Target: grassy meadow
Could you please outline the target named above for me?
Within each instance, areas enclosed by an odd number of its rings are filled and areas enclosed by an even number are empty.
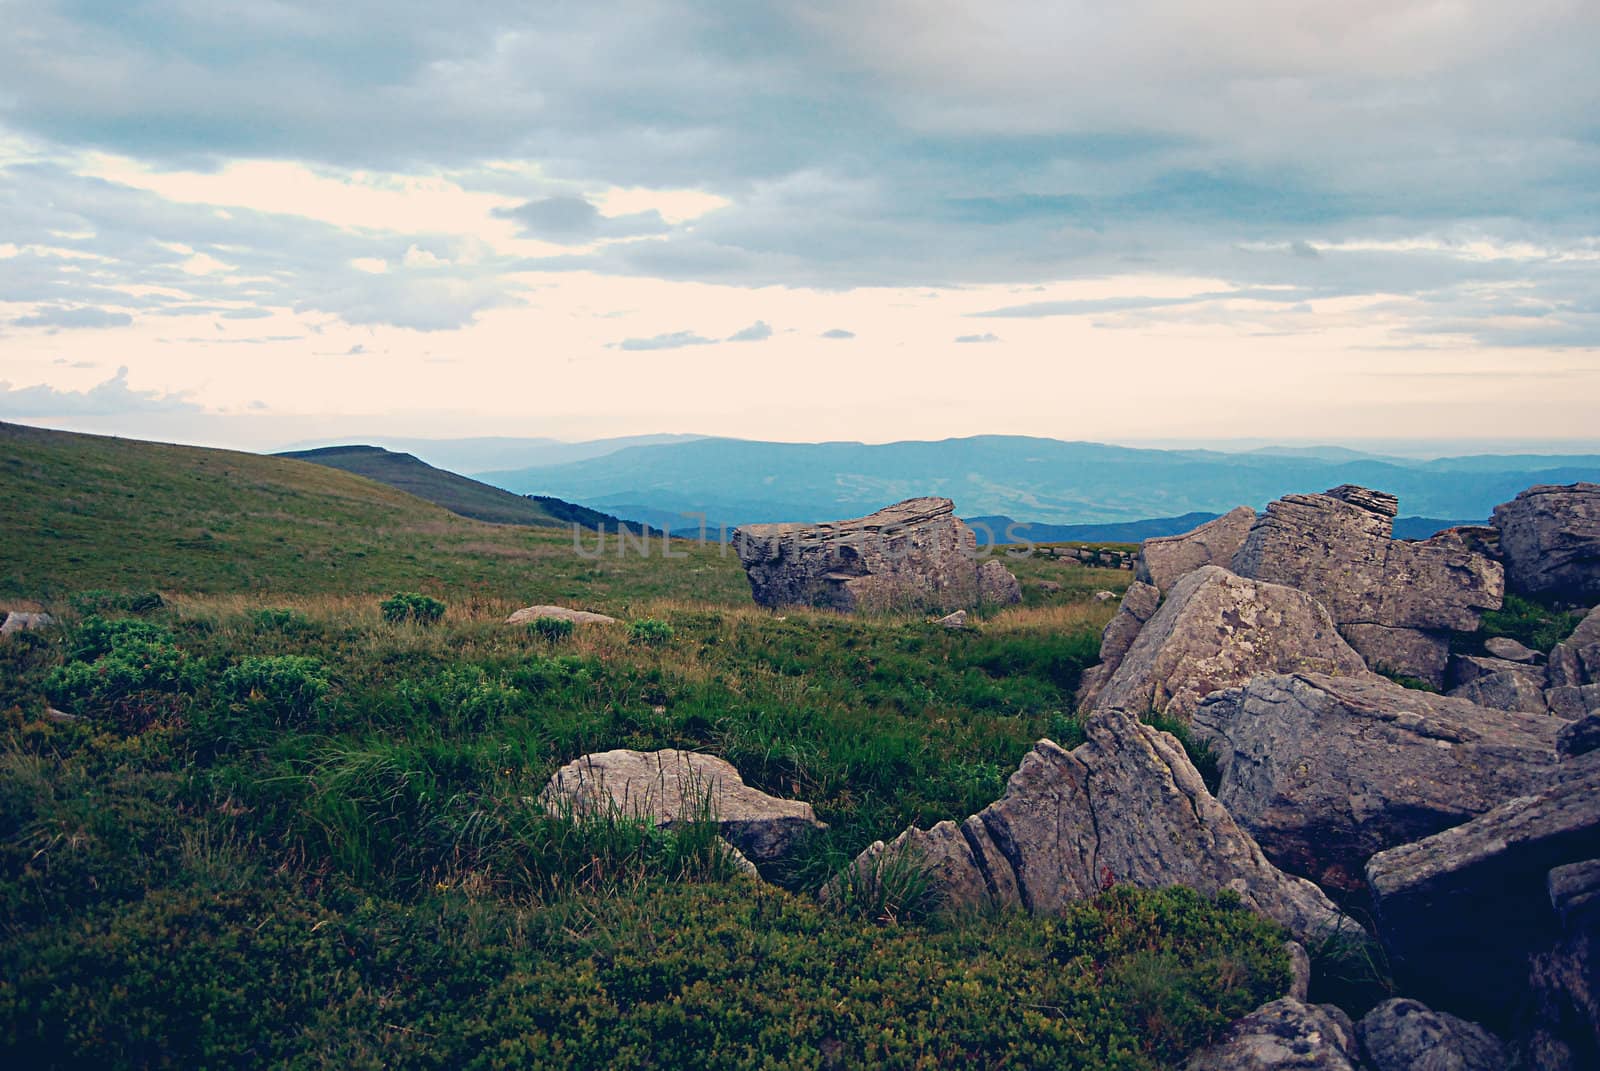
[[[824,908],[815,891],[872,840],[975,811],[994,799],[1034,739],[1080,740],[1071,697],[1115,605],[1093,593],[1125,588],[1129,574],[1019,558],[1026,601],[956,633],[914,616],[851,617],[757,609],[732,552],[683,542],[585,558],[566,534],[474,522],[358,477],[294,461],[0,427],[0,486],[5,490],[0,609],[50,609],[61,625],[0,640],[0,1053],[28,1067],[1166,1067],[1286,984],[1280,931],[1236,905],[1187,892],[1116,889],[1060,918],[942,912],[911,874],[891,895]],[[615,815],[573,820],[535,800],[552,771],[579,754],[615,748],[688,748],[723,755],[757,788],[811,802],[829,828],[757,883],[734,872],[706,824],[665,833]],[[502,623],[511,610],[540,601],[605,611],[624,621],[560,634]],[[408,590],[446,604],[434,625],[385,621],[379,601]]]

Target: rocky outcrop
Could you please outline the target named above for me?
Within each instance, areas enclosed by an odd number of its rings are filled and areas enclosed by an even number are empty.
[[[738,527],[730,537],[748,576],[755,602],[767,607],[812,606],[851,612],[862,610],[952,610],[977,607],[981,603],[1007,604],[1020,601],[1020,587],[998,560],[981,561],[974,532],[954,515],[951,499],[916,497],[862,518],[821,524],[760,524]]]
[[[1547,714],[1549,709],[1546,693],[1546,672],[1544,667],[1500,658],[1476,656],[1453,656],[1450,665],[1450,679],[1456,682],[1448,694],[1489,708],[1530,713]]]
[[[1206,565],[1229,566],[1256,520],[1255,510],[1241,506],[1184,534],[1146,539],[1142,544],[1136,568],[1136,579],[1165,591],[1190,571]]]
[[[1551,871],[1600,858],[1600,753],[1592,752],[1560,765],[1550,787],[1508,800],[1471,821],[1375,855],[1365,867],[1380,932],[1405,991],[1494,1026],[1504,1022],[1515,1009],[1507,996],[1527,991],[1531,957],[1557,948],[1574,919],[1572,890],[1583,872],[1563,872],[1558,883],[1565,891],[1552,902]],[[1598,1029],[1592,1017],[1587,1029]]]
[[[1070,752],[1042,739],[1024,759],[999,800],[961,823],[943,822],[926,831],[910,829],[888,845],[877,841],[852,864],[852,882],[866,881],[906,850],[930,873],[937,891],[949,903],[1019,905],[1038,914],[1051,914],[1120,882],[1147,888],[1183,884],[1209,893],[1232,888],[1245,902],[1303,938],[1324,937],[1339,925],[1354,927],[1312,883],[1281,873],[1266,860],[1256,843],[1209,794],[1178,741],[1118,710],[1101,710],[1086,721],[1087,742]]]
[[[1116,615],[1103,631],[1098,664],[1084,672],[1077,697],[1081,710],[1092,707],[1101,690],[1114,674],[1146,622],[1154,615],[1160,604],[1160,593],[1154,586],[1143,582],[1135,581],[1124,594]]]
[[[1403,688],[1375,675],[1348,677],[1301,674],[1260,678],[1208,698],[1196,711],[1192,725],[1218,750],[1221,779],[1216,796],[1279,866],[1337,890],[1361,889],[1364,863],[1374,854],[1465,822],[1514,797],[1547,785],[1557,764],[1556,737],[1563,723],[1553,718],[1481,708],[1466,701]]]
[[[1448,654],[1447,632],[1476,630],[1482,610],[1499,608],[1504,593],[1501,566],[1476,550],[1463,531],[1446,530],[1423,542],[1396,541],[1391,537],[1398,500],[1382,492],[1346,485],[1321,494],[1295,494],[1271,503],[1251,529],[1232,561],[1233,571],[1242,576],[1288,585],[1309,593],[1328,610],[1351,644],[1375,668],[1416,677],[1442,687]]]
[[[539,801],[554,812],[575,815],[609,814],[644,819],[668,828],[709,818],[717,823],[720,834],[750,859],[760,862],[782,857],[799,839],[826,826],[817,820],[810,803],[775,798],[745,785],[734,766],[717,756],[668,749],[654,752],[618,750],[584,756],[558,769],[542,792]]]
[[[1480,1025],[1444,1012],[1435,1011],[1414,999],[1391,999],[1376,1006],[1355,1025],[1362,1053],[1371,1071],[1507,1071],[1509,1056],[1502,1041]]]
[[[618,619],[603,614],[587,611],[576,610],[554,605],[536,605],[517,610],[506,619],[506,624],[529,624],[542,618],[570,621],[576,625],[583,624],[616,624]]]
[[[1575,719],[1600,709],[1600,606],[1590,611],[1570,636],[1550,653],[1547,669],[1547,701],[1551,711],[1563,717]]]
[[[0,611],[0,634],[9,634],[46,628],[56,624],[55,618],[47,613],[13,611],[8,613]]]
[[[1512,638],[1503,636],[1495,636],[1484,641],[1484,648],[1491,656],[1513,662],[1531,664],[1542,661],[1544,656],[1540,653],[1529,648]]]
[[[1327,612],[1306,593],[1280,585],[1243,579],[1217,566],[1203,566],[1179,580],[1157,612],[1146,622],[1095,699],[1095,705],[1142,711],[1152,709],[1186,719],[1205,696],[1217,690],[1241,685],[1258,675],[1302,671],[1365,675],[1366,667],[1359,655],[1341,638]]]
[[[1580,605],[1600,603],[1600,483],[1578,483],[1569,485],[1541,485],[1530,488],[1494,510],[1491,522],[1499,531],[1507,585],[1513,592],[1559,599]]]
[[[1183,1066],[1185,1071],[1361,1071],[1355,1028],[1346,1014],[1333,1005],[1312,1005],[1287,996],[1265,1005],[1231,1025],[1219,1042],[1192,1055]]]

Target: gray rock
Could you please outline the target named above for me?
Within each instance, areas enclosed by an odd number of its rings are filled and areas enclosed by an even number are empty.
[[[1094,593],[1093,598],[1095,602],[1106,602],[1116,599],[1115,593],[1107,590],[1102,590]]]
[[[1586,606],[1600,601],[1600,483],[1578,483],[1569,485],[1540,485],[1529,489],[1494,509],[1491,522],[1500,532],[1500,543],[1509,589],[1520,594],[1549,596]]]
[[[1151,538],[1142,543],[1136,567],[1136,578],[1165,592],[1184,575],[1204,565],[1229,566],[1256,519],[1255,510],[1241,506],[1224,515],[1181,535]]]
[[[1495,657],[1518,663],[1533,663],[1542,659],[1543,655],[1508,637],[1491,637],[1484,642],[1485,650]]]
[[[1286,941],[1284,946],[1290,960],[1291,979],[1289,991],[1286,995],[1294,999],[1304,1001],[1308,999],[1311,976],[1311,962],[1306,948],[1297,941]]]
[[[1600,751],[1565,762],[1550,787],[1508,801],[1467,823],[1374,855],[1365,871],[1379,928],[1403,987],[1432,1003],[1496,1026],[1512,1011],[1506,995],[1526,991],[1530,955],[1552,948],[1560,936],[1560,920],[1551,905],[1547,874],[1559,867],[1600,858],[1600,760]]]
[[[967,627],[968,610],[958,610],[937,620],[936,624],[952,630],[961,630]]]
[[[0,635],[41,629],[56,625],[55,617],[47,613],[13,611],[3,615],[3,624],[0,624]]]
[[[1355,650],[1361,653],[1371,667],[1377,671],[1414,678],[1436,688],[1444,687],[1450,656],[1449,634],[1443,631],[1399,628],[1376,624],[1345,624],[1338,630]]]
[[[868,881],[903,850],[912,849],[927,866],[946,902],[1018,905],[1038,914],[1053,914],[1118,882],[1149,888],[1180,884],[1211,893],[1230,888],[1247,904],[1282,924],[1300,939],[1322,939],[1339,927],[1355,928],[1312,883],[1283,874],[1268,862],[1257,845],[1210,795],[1177,741],[1118,710],[1101,710],[1088,717],[1086,742],[1071,753],[1044,739],[1025,757],[1000,799],[963,823],[941,823],[927,831],[909,830],[887,846],[879,841],[854,861],[848,881]]]
[[[1312,1005],[1293,998],[1282,998],[1263,1006],[1231,1025],[1219,1042],[1192,1055],[1183,1066],[1186,1071],[1361,1071],[1355,1029],[1348,1016],[1333,1005]]]
[[[1600,606],[1588,613],[1573,632],[1550,653],[1547,675],[1551,686],[1581,686],[1585,684],[1600,683]]]
[[[1540,1071],[1564,1071],[1600,1067],[1600,946],[1600,859],[1592,859],[1553,868],[1546,879],[1551,904],[1560,932],[1553,945],[1532,955],[1529,965],[1527,1013],[1520,1018],[1514,1045],[1519,1066]]]
[[[1453,688],[1477,679],[1504,672],[1521,673],[1543,684],[1547,674],[1543,667],[1514,662],[1502,658],[1471,655],[1455,655],[1450,658],[1449,679]]]
[[[1304,671],[1365,675],[1366,667],[1359,655],[1341,638],[1326,611],[1304,592],[1280,585],[1243,579],[1217,566],[1203,566],[1181,579],[1135,639],[1095,700],[1095,705],[1143,711],[1154,709],[1185,720],[1204,697],[1217,690],[1240,685],[1260,674]]]
[[[1256,678],[1244,686],[1210,696],[1194,713],[1194,730],[1218,749],[1221,778],[1217,797],[1280,867],[1338,890],[1360,890],[1364,864],[1374,853],[1433,834],[1485,813],[1510,798],[1545,787],[1556,770],[1556,737],[1562,723],[1552,718],[1482,708],[1466,701],[1403,688],[1375,675],[1351,677],[1300,674]]]
[[[1542,678],[1542,672],[1536,675],[1514,669],[1501,671],[1478,677],[1451,690],[1448,694],[1488,708],[1535,714],[1548,714],[1550,709]]]
[[[667,828],[708,818],[717,822],[720,834],[751,859],[760,862],[782,857],[798,839],[827,826],[816,819],[810,803],[775,798],[745,785],[734,767],[724,759],[706,754],[669,749],[648,753],[620,749],[584,756],[558,769],[541,793],[539,802],[554,811],[576,815],[611,814],[647,820]]]
[[[1022,599],[1020,583],[1014,575],[998,560],[990,558],[984,561],[978,566],[977,578],[979,606],[1006,606],[1020,603]]]
[[[1501,566],[1481,553],[1461,530],[1447,530],[1419,543],[1393,540],[1394,497],[1380,492],[1347,485],[1322,494],[1293,494],[1270,504],[1248,533],[1231,566],[1239,575],[1291,586],[1311,594],[1327,609],[1352,645],[1372,666],[1442,685],[1447,651],[1446,630],[1475,630],[1482,610],[1499,608],[1504,592]]]
[[[1020,589],[1014,577],[995,559],[980,562],[974,532],[954,515],[951,499],[916,497],[861,518],[820,524],[793,523],[745,525],[735,530],[730,538],[745,568],[756,603],[770,607],[804,605],[850,612],[862,610],[951,610],[1020,602]]]
[[[530,624],[538,619],[545,618],[570,621],[576,624],[616,624],[618,619],[603,614],[587,611],[576,610],[554,605],[536,605],[517,610],[506,619],[506,624]]]
[[[1600,712],[1595,712],[1568,724],[1560,730],[1557,740],[1558,754],[1564,758],[1573,758],[1600,749]]]
[[[1477,1024],[1447,1013],[1435,1011],[1417,1001],[1403,998],[1389,1000],[1375,1007],[1356,1024],[1356,1033],[1365,1057],[1373,1071],[1506,1071],[1509,1059],[1505,1046],[1496,1036]]]
[[[1145,623],[1155,614],[1160,602],[1160,593],[1154,586],[1136,580],[1125,592],[1116,615],[1103,631],[1098,664],[1084,673],[1077,696],[1080,709],[1089,709],[1105,684],[1114,674]]]

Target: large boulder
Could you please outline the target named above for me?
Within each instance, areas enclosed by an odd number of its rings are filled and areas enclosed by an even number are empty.
[[[1600,1067],[1600,858],[1554,867],[1547,876],[1549,902],[1561,934],[1554,945],[1531,956],[1529,978],[1530,1000],[1516,1027],[1517,1065],[1536,1071],[1564,1071]]]
[[[1546,694],[1546,669],[1542,666],[1495,657],[1457,655],[1450,659],[1450,679],[1455,682],[1447,694],[1490,708],[1541,714],[1550,712]]]
[[[1365,862],[1375,853],[1455,826],[1549,782],[1557,763],[1556,739],[1563,722],[1548,717],[1487,709],[1463,700],[1402,688],[1375,674],[1351,677],[1297,674],[1259,678],[1208,698],[1194,713],[1194,729],[1218,750],[1221,779],[1216,796],[1279,866],[1333,889],[1359,890]]]
[[[1546,699],[1552,712],[1567,718],[1579,718],[1600,710],[1600,606],[1588,613],[1571,635],[1551,651],[1548,662]]]
[[[0,611],[0,634],[10,634],[18,632],[36,630],[50,627],[56,624],[55,618],[49,613],[13,611],[8,613]]]
[[[1356,1024],[1356,1034],[1371,1071],[1507,1071],[1509,1056],[1501,1040],[1480,1025],[1447,1013],[1433,1010],[1415,999],[1398,998],[1386,1001],[1375,1007]]]
[[[1290,587],[1244,579],[1216,566],[1203,566],[1182,578],[1140,631],[1095,699],[1095,706],[1157,711],[1186,719],[1204,697],[1217,690],[1241,685],[1258,675],[1302,671],[1365,675],[1366,667],[1360,656],[1341,638],[1329,614],[1308,594]]]
[[[1241,506],[1184,534],[1146,539],[1142,544],[1136,567],[1136,579],[1165,591],[1186,574],[1205,565],[1228,567],[1256,520],[1256,512],[1248,507]]]
[[[563,766],[553,775],[538,799],[550,810],[580,816],[600,814],[647,820],[667,828],[709,819],[717,823],[721,835],[752,861],[769,861],[785,855],[798,839],[827,826],[817,820],[811,804],[772,797],[744,784],[736,769],[724,759],[706,754],[670,749],[646,753],[624,749],[587,755]]]
[[[1507,584],[1512,592],[1560,599],[1581,605],[1600,603],[1600,483],[1578,483],[1569,485],[1541,485],[1530,488],[1493,510],[1492,523],[1499,531]]]
[[[754,601],[767,607],[812,606],[850,612],[861,610],[952,610],[1020,601],[1020,590],[1014,577],[997,560],[982,561],[973,531],[955,515],[952,500],[932,497],[910,499],[862,518],[818,524],[787,523],[746,525],[735,530],[730,537],[748,576]]]
[[[1347,484],[1320,494],[1293,494],[1272,503],[1252,527],[1231,563],[1238,575],[1292,586],[1312,595],[1328,610],[1354,648],[1374,667],[1443,685],[1448,652],[1447,631],[1471,631],[1479,627],[1481,611],[1501,607],[1504,579],[1500,565],[1479,552],[1464,531],[1450,529],[1417,543],[1392,539],[1397,500],[1391,495]]]
[[[1192,1055],[1183,1066],[1184,1071],[1362,1071],[1355,1028],[1346,1014],[1333,1005],[1312,1005],[1288,996],[1269,1003],[1232,1024],[1218,1042]]]
[[[1312,883],[1281,873],[1208,791],[1177,740],[1116,709],[1091,714],[1084,728],[1089,739],[1070,753],[1049,740],[1040,740],[1011,777],[1002,798],[961,823],[943,822],[927,831],[910,829],[888,845],[877,841],[852,864],[853,881],[868,880],[907,850],[929,873],[946,902],[1019,905],[1035,913],[1053,914],[1118,882],[1149,888],[1180,884],[1213,893],[1227,888],[1302,939],[1320,939],[1342,926],[1354,927]]]
[[[1136,580],[1124,593],[1117,613],[1103,630],[1098,664],[1083,673],[1077,697],[1081,709],[1091,708],[1100,692],[1116,671],[1145,624],[1155,614],[1160,604],[1160,593],[1156,586]]]
[[[1365,868],[1378,925],[1402,986],[1433,1004],[1496,1026],[1518,1010],[1507,995],[1527,992],[1531,957],[1557,948],[1577,915],[1569,886],[1580,886],[1583,873],[1563,871],[1552,903],[1551,871],[1600,858],[1600,751],[1563,762],[1548,788],[1512,798],[1469,822],[1374,855]],[[1592,1032],[1600,1027],[1592,1017],[1587,1028]]]

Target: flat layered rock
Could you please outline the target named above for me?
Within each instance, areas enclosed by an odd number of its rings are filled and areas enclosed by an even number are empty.
[[[1475,631],[1483,610],[1500,608],[1505,583],[1501,566],[1480,552],[1469,531],[1449,529],[1419,543],[1392,539],[1396,499],[1385,493],[1347,484],[1322,494],[1294,494],[1272,503],[1252,527],[1232,561],[1232,571],[1242,576],[1288,585],[1311,594],[1328,610],[1354,648],[1375,668],[1412,676],[1442,687],[1448,652],[1448,631]]]
[[[766,607],[809,606],[852,612],[863,610],[953,610],[1019,602],[1022,594],[1015,578],[998,560],[981,560],[973,531],[955,515],[950,498],[912,498],[862,518],[819,524],[758,524],[738,527],[730,537],[749,578],[754,601]]]
[[[1600,753],[1590,753],[1563,763],[1550,787],[1506,801],[1469,822],[1375,855],[1365,867],[1379,929],[1407,991],[1489,1023],[1507,1018],[1506,994],[1526,990],[1530,956],[1553,948],[1561,940],[1564,922],[1552,903],[1549,876],[1553,870],[1600,857]]]
[[[1367,668],[1362,659],[1339,634],[1331,617],[1310,595],[1291,587],[1241,578],[1217,566],[1204,566],[1182,578],[1140,631],[1094,700],[1095,707],[1152,710],[1187,719],[1203,698],[1216,690],[1239,686],[1259,675],[1302,671],[1365,675]]]
[[[507,624],[530,624],[538,619],[545,618],[570,621],[576,624],[616,624],[618,619],[603,614],[587,611],[576,610],[554,605],[537,605],[517,610],[505,620]]]
[[[1268,861],[1254,841],[1210,795],[1178,741],[1116,709],[1093,713],[1086,723],[1087,742],[1070,752],[1042,739],[1024,759],[999,800],[962,822],[943,822],[926,831],[910,829],[888,844],[877,842],[852,863],[853,881],[867,880],[907,850],[929,872],[936,890],[948,903],[1018,905],[1038,914],[1053,914],[1118,882],[1149,888],[1181,884],[1212,894],[1227,889],[1304,940],[1321,939],[1339,927],[1355,928],[1311,882],[1282,873]]]
[[[1193,727],[1218,750],[1221,778],[1217,797],[1278,865],[1333,889],[1360,890],[1364,864],[1376,853],[1456,826],[1550,782],[1557,765],[1556,739],[1564,722],[1549,717],[1489,709],[1458,699],[1403,688],[1377,675],[1346,677],[1298,674],[1263,677],[1208,698],[1195,712]]]
[[[1500,531],[1500,543],[1509,589],[1517,593],[1557,598],[1580,605],[1600,604],[1600,483],[1579,483],[1568,485],[1541,485],[1530,488],[1494,510],[1491,523]]]
[[[1205,565],[1229,566],[1256,520],[1255,510],[1241,506],[1184,534],[1146,539],[1142,544],[1136,568],[1136,579],[1165,591],[1185,575]]]
[[[748,858],[761,862],[781,857],[801,838],[827,826],[816,819],[810,803],[776,798],[745,785],[736,769],[724,759],[706,754],[669,749],[647,753],[623,749],[583,756],[557,770],[538,798],[548,808],[575,815],[612,814],[641,819],[669,828],[709,818],[717,823],[720,834]]]

